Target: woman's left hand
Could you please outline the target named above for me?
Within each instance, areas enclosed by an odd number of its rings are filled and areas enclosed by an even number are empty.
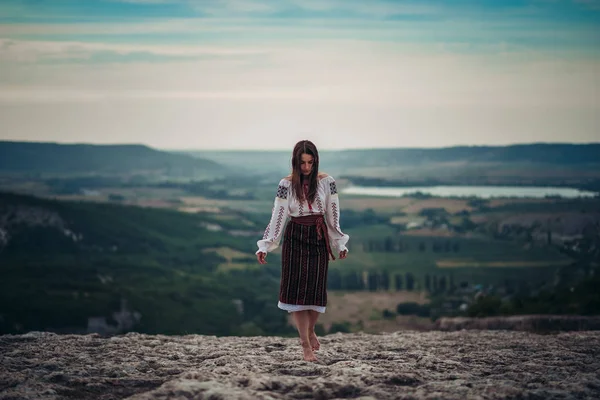
[[[345,259],[347,256],[347,250],[342,250],[344,251],[340,251],[339,256],[340,259]]]

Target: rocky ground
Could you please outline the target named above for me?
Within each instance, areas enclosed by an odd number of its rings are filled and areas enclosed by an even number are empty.
[[[131,334],[106,338],[95,335],[61,335],[33,332],[28,334],[0,336],[0,399],[173,399],[332,399],[336,398],[393,399],[600,399],[600,332],[575,332],[545,335],[513,331],[473,331],[401,332],[377,335],[359,334],[336,334],[322,337],[318,363],[303,362],[297,338],[253,337],[170,336]]]

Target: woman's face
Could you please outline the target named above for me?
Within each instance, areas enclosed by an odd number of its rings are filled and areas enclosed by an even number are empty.
[[[300,167],[301,171],[304,176],[309,176],[312,171],[313,166],[314,162],[314,159],[312,155],[306,154],[305,153],[301,155]]]

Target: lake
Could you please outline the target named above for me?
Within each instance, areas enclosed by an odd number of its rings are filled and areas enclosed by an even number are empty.
[[[375,196],[396,197],[400,197],[421,192],[419,193],[440,197],[468,197],[491,198],[509,197],[532,198],[543,198],[549,196],[558,196],[566,198],[589,197],[597,196],[595,192],[581,190],[572,188],[558,187],[506,186],[454,186],[406,187],[373,187],[351,186],[340,191],[345,194]]]

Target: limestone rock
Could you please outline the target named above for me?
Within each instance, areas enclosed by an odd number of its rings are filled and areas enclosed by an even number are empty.
[[[148,335],[133,333],[106,338],[98,335],[61,335],[41,332],[0,336],[0,399],[130,399],[139,400],[162,399],[428,399],[600,399],[600,332],[574,332],[546,335],[515,331],[469,331],[398,332],[389,334],[333,334],[321,338],[321,349],[317,353],[320,362],[313,363],[302,361],[298,338],[264,337],[221,337],[194,335],[180,336]]]

